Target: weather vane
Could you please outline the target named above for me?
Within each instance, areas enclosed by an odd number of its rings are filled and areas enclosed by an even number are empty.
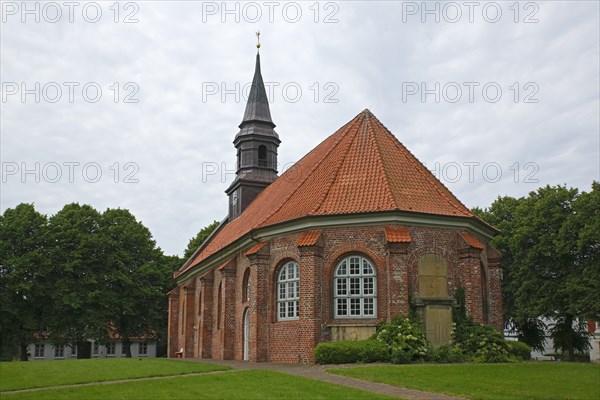
[[[260,49],[260,31],[257,31],[256,34],[257,39],[257,43],[256,45],[257,49]]]

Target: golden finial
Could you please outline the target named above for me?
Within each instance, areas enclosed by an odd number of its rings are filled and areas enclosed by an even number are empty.
[[[257,49],[260,49],[260,31],[257,31],[256,34],[257,39],[257,43],[256,45]]]

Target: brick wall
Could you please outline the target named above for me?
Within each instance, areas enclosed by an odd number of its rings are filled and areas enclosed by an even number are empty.
[[[469,246],[456,229],[446,228],[410,227],[411,243],[388,243],[383,226],[329,227],[322,230],[317,244],[298,248],[296,244],[300,234],[292,234],[272,239],[257,252],[249,255],[239,252],[226,266],[184,286],[186,300],[182,300],[182,291],[174,290],[169,299],[169,356],[174,357],[174,348],[185,347],[187,357],[212,357],[220,359],[243,359],[244,334],[243,323],[244,313],[248,310],[250,318],[249,347],[249,360],[289,363],[314,363],[313,350],[317,343],[330,340],[332,325],[373,325],[401,314],[407,314],[410,306],[419,296],[418,262],[424,255],[433,254],[442,257],[447,266],[448,295],[452,298],[458,285],[465,289],[467,311],[477,321],[502,327],[502,309],[500,255],[487,242],[482,250]],[[376,269],[377,297],[377,312],[375,318],[334,318],[333,299],[333,274],[339,261],[350,254],[359,254],[368,258]],[[276,310],[276,281],[280,266],[288,260],[296,260],[300,269],[300,316],[298,320],[278,321]],[[244,273],[249,270],[250,287],[249,300],[244,299]],[[184,335],[179,334],[174,328],[181,325],[179,311],[186,309]]]

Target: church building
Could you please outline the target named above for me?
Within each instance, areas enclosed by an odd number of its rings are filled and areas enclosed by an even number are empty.
[[[447,343],[452,329],[452,309],[457,303],[455,295],[459,289],[463,292],[467,311],[475,320],[501,329],[503,324],[500,255],[488,242],[498,231],[474,215],[366,108],[307,154],[290,169],[278,177],[277,161],[280,139],[272,119],[257,53],[255,72],[243,118],[233,142],[237,152],[237,176],[227,191],[229,215],[174,275],[178,286],[169,293],[168,357],[229,359],[283,363],[313,363],[316,344],[326,341],[362,339],[372,336],[378,323],[415,311],[421,316],[428,340],[435,345]]]

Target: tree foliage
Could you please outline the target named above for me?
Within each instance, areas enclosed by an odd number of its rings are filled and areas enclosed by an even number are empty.
[[[551,328],[551,335],[564,339],[555,341],[560,350],[567,351],[572,356],[585,332],[578,327],[577,320],[587,318],[600,319],[600,215],[600,184],[594,181],[591,192],[587,193],[563,186],[543,187],[523,198],[500,197],[486,210],[475,210],[478,215],[501,230],[501,234],[494,238],[493,243],[503,255],[503,284],[505,320],[515,326],[521,338],[535,349],[543,346],[541,331],[544,327],[537,318],[545,317],[557,322]]]
[[[16,349],[20,348],[21,360],[26,360],[26,345],[32,341],[35,335],[46,322],[47,306],[43,286],[47,276],[47,256],[45,250],[45,245],[47,230],[47,217],[35,211],[33,204],[21,204],[13,209],[7,209],[0,219],[0,299],[1,303],[0,312],[0,356],[4,358],[16,353]]]
[[[127,210],[108,208],[103,214],[88,205],[68,204],[49,219],[35,211],[33,205],[22,204],[13,209],[7,209],[0,219],[0,263],[2,350],[4,358],[14,352],[14,345],[21,345],[21,358],[26,359],[25,346],[34,341],[41,330],[48,332],[50,340],[58,344],[74,345],[92,339],[105,342],[117,337],[123,338],[127,356],[131,356],[128,344],[129,337],[166,338],[168,304],[166,294],[173,286],[172,277],[173,265],[181,263],[178,256],[165,256],[152,238],[151,232]]]
[[[187,260],[202,244],[214,230],[218,227],[220,223],[215,220],[210,224],[202,229],[200,231],[196,236],[189,241],[186,249],[184,252],[184,260]]]
[[[162,252],[156,245],[149,230],[134,217],[128,210],[116,209],[108,209],[102,214],[101,230],[106,248],[104,262],[108,272],[103,276],[104,284],[105,307],[110,327],[114,334],[122,337],[127,357],[131,357],[129,337],[142,337],[158,339],[160,335],[156,329],[165,324],[161,323],[167,314],[168,306],[165,294],[170,285],[171,277],[170,265],[164,262]]]

